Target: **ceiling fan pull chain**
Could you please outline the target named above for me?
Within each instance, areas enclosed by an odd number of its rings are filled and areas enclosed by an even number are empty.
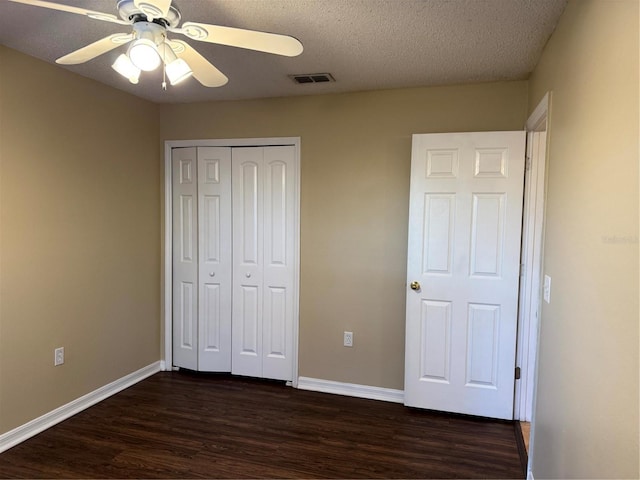
[[[162,58],[163,64],[163,69],[162,67],[163,76],[162,87],[163,91],[167,91],[166,74],[166,52],[164,48],[163,50]]]

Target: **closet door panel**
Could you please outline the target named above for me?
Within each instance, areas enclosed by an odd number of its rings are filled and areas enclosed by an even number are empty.
[[[172,240],[173,248],[173,351],[173,364],[179,367],[196,370],[198,365],[197,313],[198,309],[197,287],[198,283],[197,212],[197,173],[196,148],[176,148],[172,149],[173,225]]]
[[[285,359],[288,357],[287,338],[288,329],[286,323],[288,315],[287,308],[287,300],[288,292],[286,288],[276,287],[268,287],[265,289],[264,336],[264,354],[266,359]]]
[[[199,274],[198,345],[198,370],[204,371],[231,372],[231,286],[232,270],[231,193],[231,149],[227,147],[197,147],[198,167],[198,242]]]
[[[247,361],[256,361],[259,342],[259,330],[258,326],[259,312],[259,291],[258,287],[245,285],[241,290],[241,302],[239,306],[240,311],[238,317],[240,319],[239,328],[239,342],[240,346],[239,355],[246,357],[254,357]]]
[[[257,159],[250,159],[242,164],[239,169],[240,181],[238,182],[239,188],[237,199],[240,203],[236,210],[238,213],[237,219],[240,235],[235,237],[236,241],[236,247],[240,249],[240,255],[238,258],[243,267],[259,267],[259,247],[261,234],[259,225],[261,218],[261,214],[258,196],[260,192],[258,187],[260,171],[261,169]]]
[[[263,377],[268,378],[286,380],[292,380],[293,310],[294,247],[295,243],[294,205],[295,185],[294,187],[295,151],[293,146],[264,147],[264,258],[264,271],[263,340]]]
[[[263,149],[253,147],[233,148],[232,155],[233,238],[233,272],[232,355],[232,374],[262,377],[262,341],[261,334],[263,327],[263,210]]]

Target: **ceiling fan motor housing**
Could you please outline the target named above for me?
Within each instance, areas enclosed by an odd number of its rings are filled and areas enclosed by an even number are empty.
[[[157,11],[157,8],[148,2],[142,2],[144,3],[143,7],[145,10],[136,7],[133,0],[119,0],[117,4],[117,9],[121,18],[125,21],[135,24],[141,21],[145,21],[151,23],[155,23],[167,27],[177,27],[181,19],[181,14],[173,5],[170,7],[168,12],[165,16],[161,17],[151,14],[151,7]],[[147,10],[147,3],[152,6]],[[152,20],[149,19],[151,16]]]

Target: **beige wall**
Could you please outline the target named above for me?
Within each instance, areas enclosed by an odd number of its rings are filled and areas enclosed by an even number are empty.
[[[638,43],[638,1],[579,1],[570,2],[530,81],[530,109],[534,108],[546,91],[552,91],[548,169],[548,184],[544,270],[552,279],[551,303],[543,305],[540,343],[533,472],[535,478],[638,478],[638,339],[638,202],[638,116],[639,112]]]
[[[638,3],[634,1],[571,1],[530,82],[501,83],[247,101],[156,106],[0,46],[0,434],[159,359],[161,174],[158,128],[161,140],[286,136],[302,137],[300,375],[391,388],[403,389],[404,312],[410,147],[411,133],[518,129],[546,91],[553,90],[544,269],[553,278],[552,303],[543,307],[538,394],[535,416],[534,477],[638,477]],[[68,360],[63,367],[52,367],[53,348],[64,345]],[[341,347],[343,329],[355,332],[355,348]]]
[[[160,284],[160,187],[157,106],[0,46],[0,433],[5,432],[74,399],[159,359]],[[59,367],[53,367],[53,350],[64,345],[67,363]]]
[[[506,130],[521,130],[526,118],[527,82],[511,82],[464,86],[425,88],[279,99],[161,106],[161,140],[288,136],[301,136],[301,275],[300,298],[300,375],[337,381],[399,389],[403,389],[407,233],[411,133]],[[343,330],[353,331],[355,347],[342,347]]]

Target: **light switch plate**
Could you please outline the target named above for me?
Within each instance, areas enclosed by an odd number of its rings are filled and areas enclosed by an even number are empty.
[[[54,350],[54,366],[58,366],[64,364],[64,347],[59,347]]]
[[[544,276],[544,277],[543,298],[546,303],[550,303],[551,278],[547,275]]]

